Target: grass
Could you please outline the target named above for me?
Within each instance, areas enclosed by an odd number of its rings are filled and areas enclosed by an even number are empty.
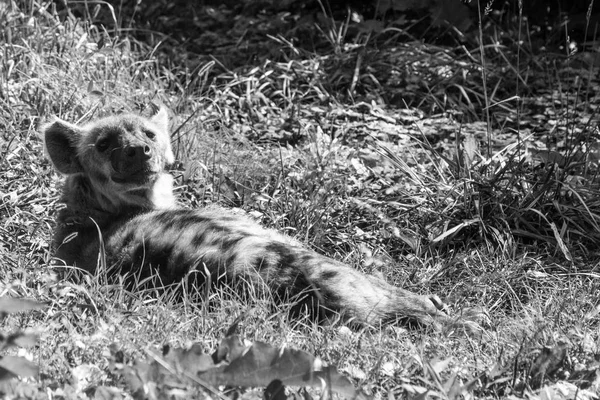
[[[68,398],[105,393],[127,397],[133,393],[116,369],[111,343],[123,353],[125,364],[149,360],[147,351],[168,344],[175,347],[198,343],[204,352],[213,352],[239,316],[238,332],[248,339],[306,350],[335,365],[366,393],[378,397],[412,397],[429,389],[429,397],[456,398],[544,397],[553,391],[580,388],[580,395],[598,391],[597,382],[584,373],[596,370],[598,349],[598,228],[597,133],[591,128],[593,95],[566,83],[570,64],[559,64],[540,78],[551,83],[552,91],[538,89],[543,96],[524,98],[522,111],[509,101],[496,106],[488,120],[498,129],[490,136],[481,125],[463,123],[446,115],[456,113],[466,121],[478,118],[486,101],[492,104],[515,94],[500,91],[505,85],[532,84],[531,64],[523,60],[535,52],[531,43],[525,43],[518,62],[510,48],[471,46],[464,58],[455,58],[452,50],[423,46],[375,52],[342,45],[351,39],[344,21],[336,29],[326,28],[319,52],[297,47],[283,35],[269,41],[271,46],[279,46],[284,58],[233,68],[215,62],[194,70],[164,68],[152,46],[108,33],[44,4],[20,2],[0,5],[2,56],[0,67],[1,176],[0,296],[33,298],[49,305],[46,309],[2,316],[3,333],[26,329],[40,333],[38,347],[6,350],[39,364],[38,377],[1,383],[0,392],[14,397],[35,398],[47,396]],[[52,226],[61,179],[42,156],[39,127],[51,114],[75,122],[122,110],[142,111],[151,102],[164,102],[173,112],[172,137],[181,165],[174,170],[182,203],[195,208],[214,203],[247,209],[266,225],[282,230],[320,251],[414,291],[438,293],[458,315],[468,306],[482,311],[485,334],[480,337],[450,336],[449,332],[409,331],[397,325],[351,330],[339,323],[319,327],[307,321],[288,320],[284,309],[274,309],[269,299],[257,293],[245,298],[224,289],[187,297],[178,303],[169,292],[130,292],[118,285],[107,285],[104,277],[48,267]],[[546,348],[555,349],[566,342],[569,356],[558,371],[547,370],[542,390],[533,378]],[[535,127],[517,127],[513,121],[530,106],[547,116],[565,118],[541,123],[545,136],[535,136]],[[153,382],[162,395],[203,397],[215,394],[189,385],[174,392],[168,381]],[[426,119],[419,110],[405,108],[393,82],[408,81],[407,97],[427,113],[449,112]],[[486,56],[488,92],[481,88],[477,58]],[[407,69],[385,68],[402,56],[414,61]],[[507,60],[509,74],[501,74],[501,60]],[[578,120],[572,116],[588,111],[591,117]],[[377,42],[377,33],[366,41]]]

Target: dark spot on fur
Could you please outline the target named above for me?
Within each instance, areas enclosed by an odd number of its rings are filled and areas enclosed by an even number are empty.
[[[278,299],[286,302],[291,301],[294,303],[290,309],[290,317],[296,319],[303,316],[308,316],[310,320],[315,320],[321,322],[329,315],[329,310],[323,308],[322,304],[327,302],[321,302],[324,298],[317,288],[313,287],[303,274],[297,274],[290,286],[281,287],[278,291]]]
[[[302,265],[309,265],[313,262],[315,258],[314,255],[307,254],[303,254],[300,258],[301,261],[298,262]]]
[[[239,220],[240,219],[238,216],[234,215],[219,215],[218,217],[220,221],[225,222],[234,222]]]
[[[122,240],[122,246],[126,247],[127,246],[131,244],[131,243],[135,237],[135,233],[133,230],[129,230],[125,235]]]
[[[284,243],[276,242],[271,242],[265,247],[266,252],[273,253],[277,254],[278,256],[280,266],[284,268],[292,268],[296,263],[298,259],[298,251],[289,245]]]
[[[206,232],[203,230],[196,232],[192,240],[192,244],[196,246],[199,246],[203,244],[206,238]]]
[[[145,243],[139,243],[136,247],[132,255],[132,274],[137,276],[142,279],[148,278],[160,270],[161,274],[160,274],[164,284],[172,283],[168,271],[168,267],[173,251],[173,246],[164,243],[160,244],[153,241],[148,241]],[[167,272],[166,276],[163,275]]]
[[[337,279],[338,274],[336,271],[323,271],[320,276],[321,280],[325,281],[334,280],[336,277]]]
[[[223,263],[226,268],[230,269],[237,264],[237,259],[239,255],[240,254],[236,251],[231,251],[230,253],[224,261]],[[252,267],[258,270],[260,269],[260,265],[256,265],[256,264],[253,260],[252,265]]]
[[[329,290],[321,290],[320,294],[324,300],[324,303],[331,305],[341,306],[340,301],[341,301],[341,297],[337,295],[338,294],[334,292]]]
[[[157,225],[163,227],[165,233],[166,232],[171,232],[175,230],[181,230],[181,226],[180,222],[176,219],[169,219],[171,220],[166,220],[161,222],[157,220]]]
[[[236,235],[236,236],[231,235],[219,242],[220,245],[224,252],[237,246],[241,240],[242,240],[246,237],[240,235]]]

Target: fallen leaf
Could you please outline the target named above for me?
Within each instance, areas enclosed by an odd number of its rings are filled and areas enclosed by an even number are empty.
[[[236,336],[231,336],[224,339],[216,354],[218,354],[217,360],[229,360],[229,364],[223,365],[198,374],[199,378],[214,386],[224,385],[250,387],[255,386],[266,386],[277,379],[287,386],[309,386],[319,388],[325,383],[330,389],[347,398],[363,398],[362,394],[356,391],[350,381],[332,366],[322,367],[319,359],[304,351],[286,348],[275,348],[265,343],[257,341],[243,348],[241,339]]]
[[[0,368],[13,374],[17,376],[24,377],[30,377],[37,376],[38,372],[38,368],[37,365],[29,361],[24,358],[15,356],[3,356],[0,359]],[[9,374],[3,374],[0,371],[0,380],[12,378]]]
[[[20,312],[39,309],[46,307],[46,305],[30,299],[15,298],[9,297],[0,297],[0,315],[5,314]]]
[[[559,343],[554,348],[544,347],[534,361],[529,372],[530,378],[530,386],[535,389],[540,387],[546,377],[549,377],[561,367],[567,355],[567,345],[564,343]]]

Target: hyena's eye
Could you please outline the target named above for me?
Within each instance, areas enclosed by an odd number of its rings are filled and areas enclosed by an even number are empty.
[[[103,152],[107,150],[110,145],[110,142],[108,138],[104,138],[97,141],[95,147],[96,145],[96,149],[100,152]]]
[[[149,138],[149,139],[154,140],[154,139],[156,135],[154,132],[148,130],[144,130],[145,135]]]

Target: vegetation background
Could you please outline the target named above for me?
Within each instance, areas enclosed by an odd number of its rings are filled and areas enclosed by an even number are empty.
[[[307,1],[240,1],[65,2],[10,0],[0,3],[0,294],[1,347],[0,392],[5,398],[129,398],[286,397],[282,392],[244,389],[231,384],[221,391],[205,387],[185,374],[203,355],[215,351],[234,328],[246,339],[313,353],[351,379],[361,396],[380,398],[599,398],[599,261],[600,225],[598,104],[598,14],[593,0],[564,2],[529,1],[461,2],[457,0]],[[414,291],[439,293],[458,317],[466,309],[480,310],[483,333],[469,336],[454,331],[407,330],[397,325],[351,330],[338,321],[326,326],[288,319],[284,309],[274,309],[266,299],[220,291],[199,293],[210,301],[176,301],[171,293],[132,293],[102,277],[49,266],[51,234],[61,179],[44,157],[38,128],[53,115],[78,123],[119,111],[147,112],[150,103],[165,103],[172,112],[172,137],[179,163],[173,169],[182,203],[194,208],[213,203],[245,209],[266,225],[285,231],[310,247]],[[286,395],[327,396],[329,392],[287,390]],[[39,302],[12,302],[14,298],[33,298]]]

